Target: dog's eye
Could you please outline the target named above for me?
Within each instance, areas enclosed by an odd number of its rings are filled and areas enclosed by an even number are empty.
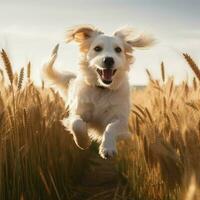
[[[115,52],[119,53],[123,50],[119,47],[116,47],[115,50]]]
[[[102,47],[101,46],[97,46],[93,49],[97,52],[98,52],[102,51]]]

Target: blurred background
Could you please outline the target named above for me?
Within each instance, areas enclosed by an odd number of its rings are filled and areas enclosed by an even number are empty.
[[[192,80],[193,74],[182,57],[182,52],[190,54],[197,64],[200,64],[200,1],[196,0],[189,1],[185,0],[109,0],[76,0],[72,1],[64,0],[41,0],[29,1],[31,0],[6,1],[0,0],[0,48],[4,48],[9,55],[14,69],[18,70],[22,67],[27,65],[30,60],[32,64],[32,77],[38,85],[41,81],[40,73],[42,64],[49,56],[53,47],[58,43],[60,44],[59,56],[57,62],[57,68],[60,70],[70,70],[76,72],[78,69],[78,48],[75,43],[66,44],[64,43],[66,29],[71,26],[83,23],[95,25],[100,29],[109,34],[121,26],[128,25],[151,34],[158,40],[158,44],[153,48],[146,50],[135,50],[136,61],[132,67],[130,74],[130,83],[136,85],[143,85],[147,83],[148,79],[145,70],[147,67],[156,79],[160,77],[160,63],[164,61],[166,72],[169,75],[175,77],[176,83],[180,83],[183,80]]]

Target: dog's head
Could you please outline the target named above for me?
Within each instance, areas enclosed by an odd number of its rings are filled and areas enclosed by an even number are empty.
[[[133,62],[133,55],[132,55],[134,48],[141,48],[146,47],[152,45],[153,41],[151,37],[141,34],[137,36],[135,30],[131,28],[126,27],[118,30],[114,32],[112,36],[105,35],[104,33],[94,27],[90,25],[81,25],[74,27],[67,32],[67,42],[74,41],[78,43],[80,47],[80,51],[84,54],[81,61],[81,68],[86,80],[88,84],[93,85],[99,85],[105,87],[112,88],[116,88],[122,81],[126,76],[126,72],[129,71],[129,67]]]

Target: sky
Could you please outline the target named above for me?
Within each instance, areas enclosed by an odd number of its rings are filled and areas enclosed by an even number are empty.
[[[158,42],[153,48],[145,50],[138,50],[134,51],[136,62],[131,66],[131,70],[129,74],[130,83],[134,85],[142,85],[148,83],[148,78],[145,71],[146,67],[151,72],[154,78],[160,79],[160,63],[163,61],[165,65],[165,71],[168,76],[174,76],[177,84],[186,79],[189,81],[195,76],[183,58],[182,53],[189,53],[200,67],[200,1],[196,0],[100,0],[37,0],[33,1],[27,0],[10,1],[0,0],[0,48],[4,48],[8,53],[15,71],[19,71],[21,67],[25,67],[30,60],[32,64],[32,77],[36,83],[40,83],[41,79],[41,73],[42,64],[48,59],[52,49],[58,42],[60,45],[59,54],[56,64],[56,68],[61,71],[68,70],[75,72],[79,71],[78,64],[79,53],[77,45],[73,43],[67,44],[64,41],[67,28],[79,24],[93,24],[104,32],[110,34],[120,27],[126,25],[132,26],[142,32],[143,31],[153,35]],[[0,59],[0,68],[2,68],[2,62]]]

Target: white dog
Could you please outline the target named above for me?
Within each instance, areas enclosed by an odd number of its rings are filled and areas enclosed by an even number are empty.
[[[153,42],[152,38],[143,34],[137,36],[134,29],[128,28],[123,28],[117,31],[111,36],[106,35],[91,25],[80,25],[74,27],[67,32],[67,42],[74,41],[78,43],[80,47],[81,56],[80,61],[80,72],[76,75],[70,72],[60,73],[53,68],[53,65],[57,55],[58,46],[54,49],[53,54],[49,62],[44,65],[44,75],[50,80],[57,85],[69,108],[69,117],[62,120],[62,124],[73,134],[74,140],[78,147],[82,149],[89,147],[92,138],[100,141],[99,153],[104,158],[111,158],[117,153],[116,144],[117,139],[122,138],[126,138],[130,136],[128,128],[128,122],[130,107],[130,89],[127,74],[129,70],[130,66],[133,62],[133,58],[132,53],[134,48],[150,46]]]

